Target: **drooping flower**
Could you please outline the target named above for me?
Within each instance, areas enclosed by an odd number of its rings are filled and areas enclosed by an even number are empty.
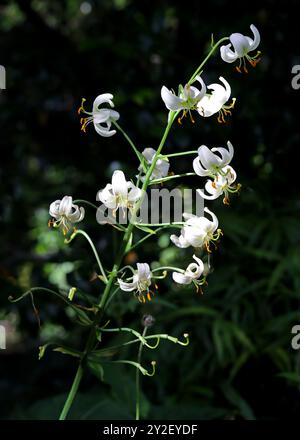
[[[186,248],[192,246],[195,248],[199,248],[206,247],[207,252],[211,253],[210,246],[210,242],[214,242],[218,240],[222,234],[221,229],[218,229],[218,220],[215,214],[206,207],[205,206],[204,211],[212,216],[212,221],[203,216],[199,217],[189,214],[184,213],[183,216],[186,220],[181,230],[181,234],[179,237],[175,235],[170,236],[171,241],[179,248]]]
[[[235,193],[239,191],[242,185],[238,184],[233,185],[237,177],[235,170],[230,166],[228,165],[223,168],[215,175],[214,180],[208,179],[205,185],[205,189],[208,194],[205,194],[200,188],[196,191],[205,199],[212,200],[216,199],[224,193],[223,203],[229,205],[229,193]]]
[[[167,176],[168,174],[170,164],[169,163],[168,159],[164,159],[158,159],[151,175],[151,179],[160,179]],[[146,148],[142,153],[148,165],[151,165],[156,152],[157,151],[152,148]],[[144,170],[141,164],[138,169],[140,172]],[[143,181],[144,177],[142,177]]]
[[[199,102],[204,96],[206,92],[206,87],[201,77],[197,76],[195,79],[201,84],[201,90],[187,83],[184,87],[179,86],[179,91],[178,95],[177,95],[166,87],[164,85],[161,90],[161,96],[167,108],[171,111],[178,111],[182,110],[183,112],[182,116],[177,120],[181,124],[182,117],[185,117],[188,112],[192,122],[194,122],[193,118],[191,114],[191,110],[196,110]]]
[[[148,264],[149,263],[137,263],[137,270],[133,272],[133,276],[125,282],[120,278],[117,280],[121,290],[128,292],[133,292],[139,301],[145,303],[146,299],[151,300],[151,295],[154,295],[154,292],[149,290],[151,283],[152,273]]]
[[[247,36],[245,36],[239,33],[234,33],[229,36],[230,44],[221,46],[220,51],[221,57],[224,61],[228,63],[232,63],[239,59],[239,65],[235,67],[238,72],[241,73],[241,67],[243,67],[245,73],[249,73],[246,66],[246,60],[250,63],[253,68],[260,60],[259,56],[262,53],[258,50],[255,56],[249,56],[249,52],[256,50],[260,42],[260,35],[258,29],[252,24],[250,28],[253,34],[253,39]]]
[[[222,147],[209,149],[207,146],[203,145],[199,147],[198,152],[198,156],[193,161],[193,167],[196,174],[202,177],[205,176],[209,176],[214,177],[220,170],[228,165],[231,161],[234,153],[234,149],[230,141],[227,142],[228,150]]]
[[[225,105],[230,98],[231,94],[231,88],[229,84],[223,77],[219,77],[219,79],[224,85],[216,83],[207,86],[207,89],[213,91],[210,93],[206,93],[201,100],[197,103],[197,109],[199,114],[204,117],[209,117],[214,114],[218,113],[218,117],[217,119],[219,123],[225,123],[225,117],[232,114],[231,111],[235,104],[236,98],[232,98],[232,103]]]
[[[97,200],[99,200],[108,208],[114,210],[114,214],[119,208],[123,209],[132,209],[134,205],[140,198],[142,194],[142,190],[138,188],[131,182],[126,180],[124,173],[120,170],[116,170],[113,174],[112,179],[112,183],[106,185],[104,189],[98,191],[97,196]]]
[[[84,218],[85,212],[84,208],[74,204],[71,196],[64,196],[62,200],[56,200],[50,204],[49,212],[50,216],[55,219],[49,220],[48,225],[57,228],[61,227],[64,235],[69,231],[74,224],[80,222]]]
[[[120,116],[118,112],[109,108],[101,108],[100,106],[106,103],[110,105],[110,107],[114,107],[113,99],[113,95],[109,93],[105,93],[97,96],[95,100],[94,100],[92,112],[89,112],[84,109],[84,102],[87,100],[83,98],[80,108],[78,110],[78,114],[83,113],[90,116],[80,119],[81,126],[81,130],[85,132],[88,125],[93,122],[96,132],[100,135],[104,137],[109,137],[113,136],[116,132],[116,130],[111,130],[112,121],[117,121]]]
[[[179,284],[183,284],[187,285],[192,283],[194,281],[196,285],[200,284],[197,282],[203,273],[204,271],[204,265],[201,259],[193,255],[193,259],[197,262],[194,262],[190,263],[184,273],[178,272],[174,272],[172,273],[172,277],[175,282]]]

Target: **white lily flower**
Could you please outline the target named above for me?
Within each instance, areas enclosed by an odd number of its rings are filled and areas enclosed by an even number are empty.
[[[219,80],[224,84],[213,83],[206,88],[213,91],[209,94],[208,93],[197,103],[197,109],[199,114],[204,117],[209,117],[214,114],[218,113],[218,117],[217,119],[219,123],[224,123],[227,115],[232,115],[231,110],[234,106],[237,98],[232,98],[231,104],[225,105],[226,102],[230,99],[231,93],[231,88],[229,84],[223,77],[219,77]]]
[[[248,53],[256,49],[260,43],[260,35],[258,29],[252,24],[250,28],[253,34],[253,39],[247,36],[245,36],[239,33],[234,33],[229,36],[230,44],[221,46],[220,51],[221,58],[228,63],[232,63],[239,59],[239,66],[236,66],[236,70],[241,74],[241,68],[243,65],[244,72],[248,73],[246,65],[246,60],[250,63],[253,68],[260,60],[259,56],[262,52],[257,51],[256,55],[252,57],[249,56]]]
[[[78,110],[78,114],[84,113],[90,116],[80,119],[81,126],[81,130],[86,131],[86,127],[92,122],[97,133],[104,137],[109,137],[113,136],[116,132],[116,130],[111,130],[112,121],[117,121],[121,115],[119,113],[109,108],[100,108],[101,104],[108,103],[112,107],[114,107],[113,99],[113,95],[109,93],[105,93],[97,96],[95,100],[94,100],[92,112],[89,112],[84,109],[84,102],[87,101],[83,98],[80,108]]]
[[[232,167],[228,165],[221,169],[219,173],[215,176],[214,180],[208,179],[205,185],[205,189],[208,195],[204,193],[200,188],[196,191],[205,199],[212,200],[216,199],[224,193],[223,203],[229,205],[229,193],[234,193],[239,191],[241,187],[241,184],[233,185],[235,181],[237,176],[235,171]]]
[[[74,204],[71,196],[64,196],[62,200],[57,200],[50,204],[49,213],[55,220],[49,220],[48,226],[52,226],[57,228],[61,226],[64,236],[70,229],[74,223],[78,223],[84,218],[85,212],[84,208]]]
[[[204,271],[204,265],[201,259],[193,255],[193,259],[197,262],[193,262],[190,264],[188,266],[184,273],[176,272],[172,272],[172,277],[175,282],[179,284],[186,284],[184,285],[190,284],[194,281],[198,280],[203,273]]]
[[[178,117],[178,122],[181,123],[181,119],[189,112],[192,123],[194,121],[191,115],[191,110],[195,110],[199,102],[204,96],[206,92],[206,87],[201,77],[197,76],[195,79],[201,84],[201,90],[187,83],[184,87],[179,86],[179,91],[178,96],[166,87],[164,85],[161,90],[161,96],[167,108],[171,111],[178,111],[182,110],[183,114],[179,119]]]
[[[151,179],[160,179],[167,176],[168,174],[170,164],[169,163],[168,159],[164,159],[158,159],[151,175]],[[142,153],[148,165],[151,165],[156,152],[157,151],[152,148],[146,148]],[[138,169],[140,172],[143,171],[143,167],[140,165]],[[142,177],[143,181],[144,177]]]
[[[209,149],[206,145],[201,145],[198,150],[198,156],[193,161],[193,168],[196,174],[202,177],[205,176],[209,176],[214,177],[220,170],[228,165],[231,161],[233,157],[234,153],[234,149],[230,141],[227,142],[228,150],[222,147]]]
[[[145,302],[145,295],[150,302],[151,298],[151,294],[154,294],[149,288],[151,284],[152,273],[148,264],[149,263],[137,263],[137,270],[134,272],[130,282],[126,282],[119,278],[118,281],[121,290],[128,292],[134,291],[136,296],[140,302]]]
[[[218,220],[215,214],[206,207],[205,206],[204,211],[212,216],[212,221],[203,216],[199,217],[189,214],[184,213],[183,215],[186,220],[181,230],[181,234],[179,237],[175,235],[170,236],[171,241],[179,248],[186,248],[192,246],[195,248],[205,247],[210,254],[210,242],[218,240],[222,233],[221,229],[218,229]]]
[[[107,208],[112,209],[116,212],[119,208],[126,209],[132,209],[134,205],[140,198],[142,194],[142,190],[138,188],[131,182],[126,180],[124,173],[120,170],[116,170],[113,174],[112,179],[112,183],[106,185],[104,189],[100,190],[97,195],[97,200],[100,200]]]

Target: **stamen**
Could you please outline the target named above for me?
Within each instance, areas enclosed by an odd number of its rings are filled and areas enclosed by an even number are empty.
[[[212,250],[211,252],[209,242],[206,241],[205,243],[205,247],[208,253],[212,253]]]
[[[184,117],[185,117],[187,112],[185,111],[187,110],[183,110],[182,117],[181,115],[178,119],[178,122],[181,126],[182,124],[182,122],[181,122]]]
[[[81,112],[83,112],[84,114],[85,110],[83,105],[86,100],[85,98],[82,98],[81,105],[78,109],[77,111],[79,115]]]
[[[230,205],[230,200],[228,196],[225,196],[223,199],[223,203],[226,205]]]
[[[81,126],[81,130],[85,133],[86,133],[86,126],[87,126],[89,122],[89,118],[81,118],[80,121]]]
[[[195,120],[193,119],[191,111],[189,109],[189,114],[191,122],[194,124],[195,122]]]
[[[248,74],[248,70],[246,64],[246,60],[249,62],[252,67],[256,67],[256,66],[261,60],[261,56],[260,58],[261,52],[262,51],[257,51],[256,55],[252,57],[251,57],[247,54],[239,60],[239,65],[234,68],[240,73],[242,73],[241,67],[243,66],[243,69],[246,74]]]

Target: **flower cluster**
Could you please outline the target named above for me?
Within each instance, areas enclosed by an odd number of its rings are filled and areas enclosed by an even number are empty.
[[[57,200],[50,204],[49,213],[52,218],[48,223],[49,228],[51,226],[57,228],[61,227],[63,234],[66,235],[66,233],[70,231],[74,224],[79,222],[84,219],[85,212],[84,208],[74,204],[71,196],[64,196],[62,200]]]
[[[228,82],[222,77],[218,78],[222,84],[214,83],[206,86],[200,76],[196,76],[195,80],[199,81],[202,87],[200,91],[195,87],[187,83],[183,88],[180,84],[178,95],[163,86],[161,90],[161,96],[167,108],[171,111],[182,111],[182,115],[178,119],[179,124],[188,113],[193,124],[195,122],[190,111],[195,109],[201,117],[209,117],[215,114],[219,114],[217,119],[219,123],[224,123],[226,115],[231,115],[231,110],[234,106],[237,99],[233,98],[231,104],[225,104],[229,101],[231,94],[231,88]],[[210,93],[206,93],[208,89]]]
[[[91,113],[84,109],[84,98],[77,113],[83,113],[88,116],[81,119],[81,130],[85,132],[88,125],[92,122],[97,133],[103,137],[111,137],[119,130],[129,142],[139,160],[137,179],[135,183],[127,181],[122,170],[114,170],[111,182],[97,192],[97,198],[106,208],[111,209],[115,218],[118,210],[123,214],[128,210],[135,216],[139,208],[150,181],[157,182],[172,179],[172,173],[169,174],[170,165],[168,155],[161,155],[162,142],[158,150],[149,147],[139,152],[129,137],[118,124],[120,114],[114,110],[113,95],[108,92],[95,97]],[[218,82],[207,85],[202,77],[204,61],[185,85],[179,85],[177,93],[163,85],[161,89],[161,97],[168,111],[168,130],[176,118],[180,126],[184,117],[189,115],[191,122],[195,123],[192,112],[196,112],[201,118],[208,118],[216,114],[219,123],[225,123],[235,105],[236,98],[231,98],[231,87],[227,80],[220,75]],[[180,235],[170,234],[170,241],[179,248],[194,248],[193,260],[186,269],[172,268],[172,279],[179,284],[194,284],[197,289],[204,283],[210,267],[209,258],[212,251],[212,244],[216,245],[222,234],[217,216],[205,206],[202,216],[184,213]],[[198,194],[205,200],[214,200],[222,196],[224,204],[228,205],[230,201],[230,194],[238,192],[242,186],[236,182],[237,174],[231,164],[235,150],[229,140],[226,147],[217,147],[209,148],[205,145],[200,146],[192,163],[193,170],[196,175],[206,179],[203,189],[197,189]],[[254,38],[235,33],[230,35],[228,44],[220,46],[221,59],[227,63],[239,62],[235,70],[247,73],[246,60],[254,67],[259,61],[259,50],[253,57],[248,54],[257,49],[260,42],[260,35],[255,25],[250,25]],[[132,292],[141,303],[151,299],[154,293],[150,288],[155,279],[164,277],[166,273],[160,276],[151,271],[149,264],[138,262],[136,270],[130,266],[117,270],[117,284],[123,292]],[[61,227],[64,234],[76,229],[73,226],[84,218],[84,209],[74,204],[71,196],[66,196],[61,200],[57,200],[51,204],[49,212],[52,218],[48,224],[57,227]],[[199,251],[207,255],[207,263],[195,254]],[[125,273],[127,267],[133,274],[128,277]],[[107,280],[106,274],[102,268],[102,279]],[[134,224],[127,235],[131,238]],[[219,44],[218,42],[212,49],[211,54]],[[169,156],[177,156],[173,153]]]
[[[227,142],[228,150],[222,147],[209,149],[207,146],[203,145],[198,148],[198,157],[195,158],[193,162],[193,167],[196,174],[202,177],[208,176],[212,179],[208,179],[205,185],[205,189],[208,194],[206,194],[203,190],[199,189],[197,191],[204,199],[213,200],[224,194],[223,200],[224,204],[229,204],[229,193],[234,193],[239,191],[242,185],[234,183],[237,177],[235,170],[229,165],[233,157],[234,149],[230,141]]]
[[[189,344],[188,334],[184,333],[184,341],[165,333],[151,335],[147,333],[156,320],[149,314],[142,318],[143,334],[128,327],[110,328],[106,316],[108,306],[120,291],[131,294],[142,304],[151,300],[158,288],[156,280],[165,278],[170,272],[173,281],[179,285],[194,286],[199,292],[211,270],[211,254],[222,234],[217,216],[206,207],[201,215],[184,212],[180,222],[156,224],[141,223],[138,218],[147,189],[152,185],[192,174],[198,183],[200,178],[205,178],[204,188],[195,190],[203,199],[211,201],[223,196],[223,203],[228,206],[230,194],[238,192],[242,186],[237,181],[237,174],[231,164],[235,152],[231,142],[227,141],[227,147],[209,147],[202,145],[195,151],[184,151],[161,154],[172,126],[176,119],[181,126],[184,117],[189,115],[191,122],[195,123],[193,112],[197,113],[199,121],[217,114],[218,123],[225,123],[235,105],[236,99],[231,97],[231,86],[221,75],[218,82],[207,85],[202,77],[204,65],[219,47],[221,59],[227,63],[237,62],[236,71],[248,73],[246,61],[254,67],[259,61],[260,52],[250,55],[260,44],[260,34],[255,26],[251,25],[253,38],[235,32],[213,44],[209,53],[195,71],[190,80],[183,86],[179,85],[176,92],[163,86],[161,90],[161,97],[168,111],[165,129],[157,150],[148,147],[140,151],[118,122],[120,115],[114,108],[113,95],[109,93],[97,95],[90,112],[84,109],[84,98],[77,113],[88,115],[80,118],[81,130],[85,133],[88,125],[93,124],[97,134],[106,139],[119,132],[124,136],[139,161],[135,169],[135,181],[127,180],[123,171],[119,169],[113,172],[111,182],[97,192],[97,200],[103,204],[99,208],[111,209],[114,222],[98,220],[99,207],[85,200],[75,200],[69,195],[51,203],[49,210],[50,217],[49,226],[60,229],[65,236],[64,242],[69,245],[78,235],[86,239],[94,255],[98,273],[92,278],[103,284],[98,300],[82,292],[80,304],[76,304],[77,287],[71,287],[68,294],[38,287],[29,290],[14,302],[30,294],[34,308],[33,293],[40,290],[55,294],[71,307],[77,321],[90,330],[85,347],[79,351],[67,346],[54,348],[59,352],[80,358],[77,374],[59,419],[65,419],[77,391],[86,365],[102,377],[104,370],[101,364],[105,358],[118,351],[115,346],[97,349],[98,341],[102,341],[102,332],[126,332],[135,338],[120,345],[139,344],[137,361],[121,359],[104,362],[122,363],[136,368],[136,421],[140,416],[139,374],[153,376],[155,372],[155,361],[151,362],[152,367],[149,371],[140,364],[143,346],[155,350],[162,339],[184,346]],[[170,234],[170,241],[180,249],[193,248],[190,260],[183,268],[166,266],[151,266],[146,262],[137,262],[138,254],[135,250],[149,238],[157,235],[160,229],[179,227],[180,235]],[[109,271],[105,269],[93,241],[85,231],[75,227],[85,216],[85,209],[77,204],[84,204],[97,209],[97,220],[100,225],[112,225],[123,234],[116,249],[116,257]],[[170,173],[169,158],[189,154],[197,155],[189,167],[195,171],[184,174]],[[124,218],[128,210],[131,220],[126,227],[117,219]],[[51,342],[40,348],[40,358],[44,355],[45,349]],[[137,230],[143,237],[135,240]],[[131,267],[132,262],[136,263],[136,267]]]

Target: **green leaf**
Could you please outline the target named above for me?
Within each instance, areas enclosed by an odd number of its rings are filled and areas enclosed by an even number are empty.
[[[81,352],[65,347],[61,346],[54,348],[53,351],[62,353],[63,354],[69,355],[74,357],[81,358]]]
[[[142,226],[137,223],[136,222],[135,227],[145,232],[152,234],[156,234],[156,231],[146,226]]]
[[[300,373],[292,372],[287,372],[285,373],[280,373],[276,375],[279,377],[281,377],[286,379],[296,385],[299,385],[300,387]]]
[[[87,365],[91,372],[102,382],[104,381],[104,370],[101,364],[90,360],[88,360]]]
[[[125,254],[130,251],[132,245],[133,239],[133,235],[131,232],[130,237],[126,246],[125,252],[124,252]]]
[[[82,353],[79,351],[64,345],[61,345],[54,342],[51,342],[39,347],[39,360],[41,360],[44,356],[47,348],[51,346],[55,346],[56,347],[52,350],[58,352],[65,354],[78,358],[82,358]]]
[[[222,385],[222,390],[224,394],[228,401],[234,405],[239,411],[239,414],[243,416],[246,420],[256,420],[256,418],[253,412],[253,411],[249,405],[232,386],[227,383]]]

